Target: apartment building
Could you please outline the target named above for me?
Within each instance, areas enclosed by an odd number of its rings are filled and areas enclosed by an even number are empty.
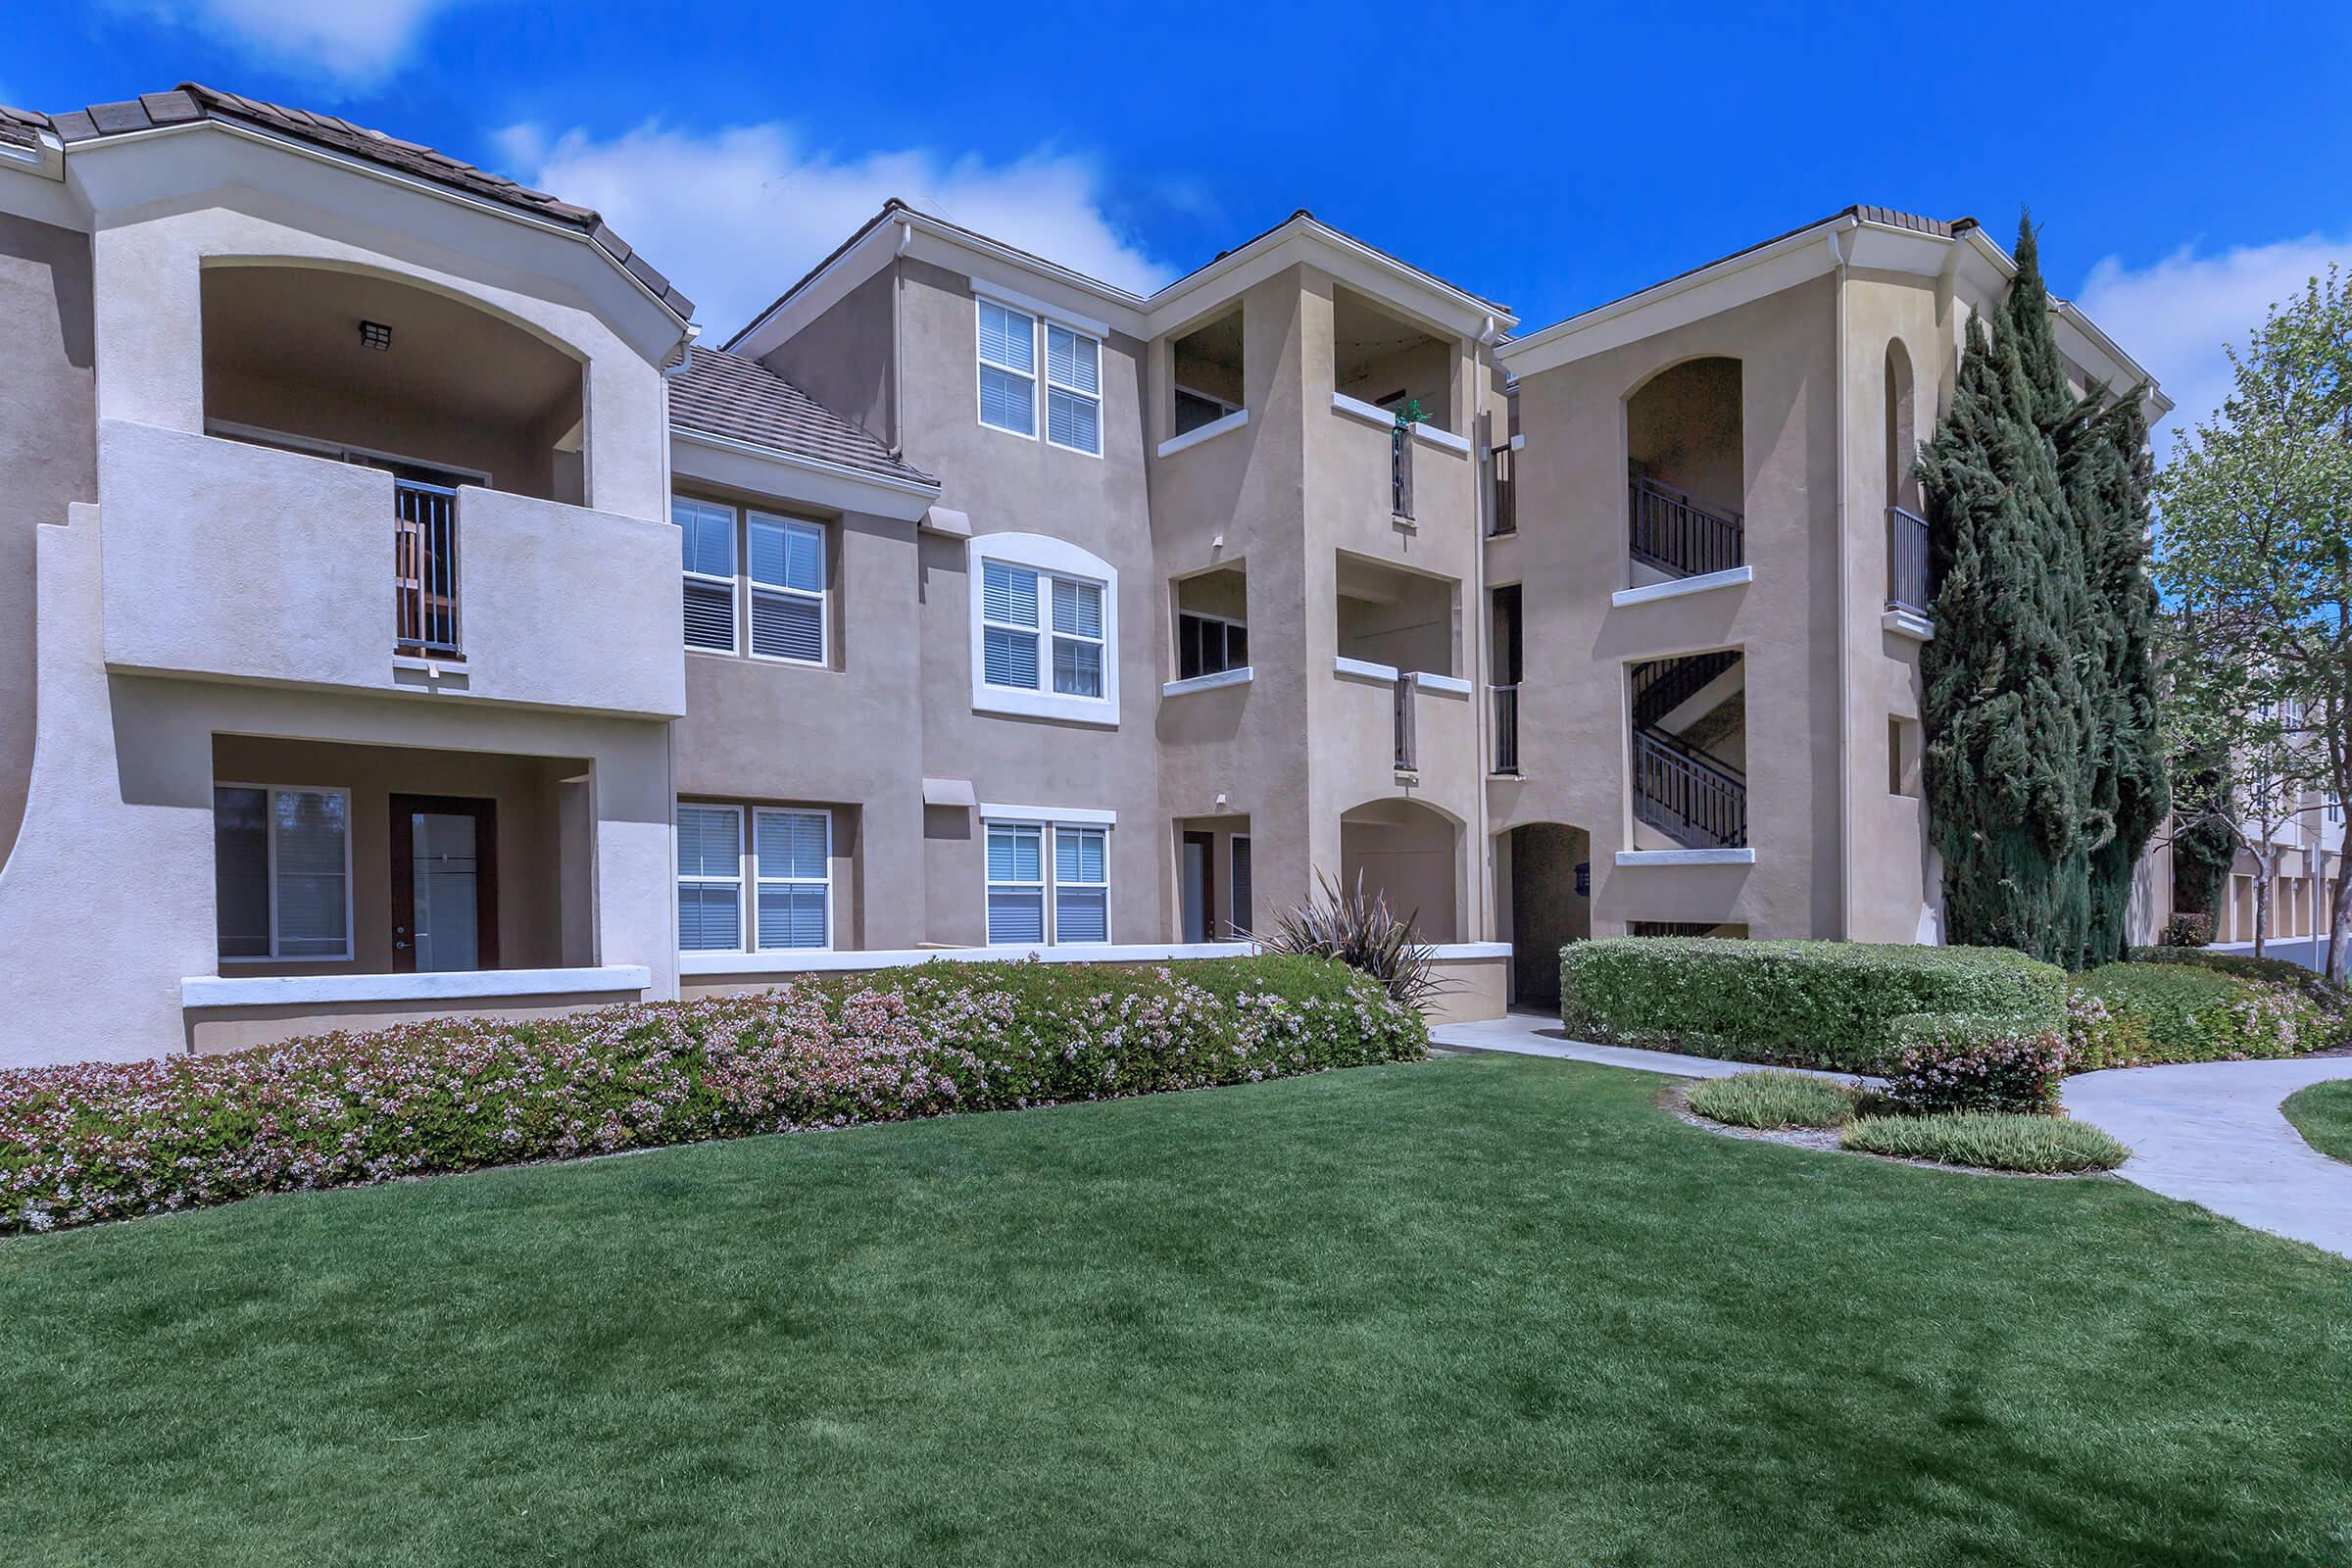
[[[0,630],[20,675],[0,695],[0,944],[20,975],[0,1065],[231,1046],[460,1009],[503,1014],[768,986],[792,975],[987,954],[1134,959],[1226,953],[1330,875],[1415,910],[1467,1016],[1551,1000],[1559,943],[1589,934],[1692,930],[1936,941],[1936,879],[1918,799],[1917,647],[1932,634],[1907,453],[1948,394],[1966,316],[1997,300],[2011,264],[1978,228],[1860,208],[1524,337],[1509,310],[1299,213],[1147,297],[893,202],[720,348],[700,342],[691,303],[594,213],[346,122],[187,86],[64,115],[0,112],[0,337],[20,395],[0,412]],[[2078,312],[2059,308],[2060,338],[2084,383],[2137,384],[2142,372]]]

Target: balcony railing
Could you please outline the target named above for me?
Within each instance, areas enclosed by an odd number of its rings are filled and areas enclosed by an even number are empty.
[[[1694,576],[1736,569],[1744,564],[1744,525],[1739,514],[1719,514],[1701,506],[1686,493],[1647,477],[1636,476],[1630,480],[1630,544],[1633,560],[1679,576]]]
[[[1518,685],[1509,684],[1493,687],[1494,726],[1494,773],[1505,775],[1516,775],[1520,772],[1518,734]]]
[[[1930,597],[1929,570],[1929,525],[1923,516],[1898,506],[1887,508],[1888,581],[1886,607],[1924,617],[1929,614]]]
[[[1743,848],[1746,844],[1746,790],[1743,773],[1727,762],[1661,730],[1639,729],[1634,732],[1634,802],[1637,816],[1690,848]]]
[[[1515,467],[1516,455],[1508,445],[1490,448],[1494,490],[1494,504],[1489,533],[1491,537],[1499,537],[1517,532]]]
[[[1413,445],[1411,425],[1401,419],[1392,429],[1392,492],[1393,514],[1396,517],[1409,519],[1413,518]]]
[[[461,655],[456,491],[403,479],[395,479],[395,595],[396,648],[402,652],[442,657]]]
[[[1400,671],[1394,680],[1394,710],[1395,769],[1398,772],[1411,772],[1417,769],[1416,755],[1415,712],[1413,700],[1414,680],[1412,672]]]

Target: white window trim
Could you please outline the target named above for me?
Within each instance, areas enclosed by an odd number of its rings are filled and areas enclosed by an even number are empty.
[[[1119,603],[1117,570],[1109,563],[1070,542],[1033,533],[1007,532],[976,536],[967,542],[969,685],[973,711],[1018,716],[1048,718],[1113,728],[1119,724]],[[1042,577],[1059,576],[1099,583],[1102,593],[1102,695],[1094,699],[1053,692],[1051,584],[1040,580],[1040,690],[989,685],[985,679],[985,561],[1038,571]]]
[[[1034,441],[1043,439],[1044,418],[1043,415],[1045,368],[1042,363],[1041,318],[1036,312],[997,297],[976,293],[974,304],[975,349],[974,394],[975,420],[984,429]],[[1032,368],[1026,371],[1001,362],[988,361],[981,346],[980,312],[990,306],[1029,319],[1032,342]],[[1031,384],[1032,428],[1025,432],[995,424],[985,420],[981,373],[983,368],[995,368],[1007,375],[1025,377]]]
[[[1040,377],[1038,428],[1047,445],[1101,461],[1106,433],[1103,416],[1104,340],[1063,322],[1039,319],[1036,332],[1036,351],[1041,373]],[[1097,449],[1091,450],[1054,441],[1050,434],[1051,392],[1054,390],[1092,402],[1096,411]],[[1092,393],[1073,385],[1053,379],[1050,350],[1050,328],[1057,328],[1094,347],[1097,368],[1097,387]]]
[[[356,960],[356,932],[354,922],[354,856],[350,791],[343,787],[299,784],[273,785],[247,781],[216,779],[213,788],[258,790],[265,793],[267,869],[270,955],[225,956],[219,954],[219,914],[216,906],[215,953],[217,965],[308,962],[350,962]],[[289,792],[336,796],[343,802],[344,829],[343,882],[345,942],[341,955],[283,956],[279,954],[277,853],[274,802],[276,795]]]
[[[809,953],[834,951],[836,933],[833,877],[834,836],[833,812],[829,808],[813,807],[757,807],[752,809],[752,831],[744,837],[744,865],[752,896],[744,902],[744,933],[750,940],[745,953]],[[820,878],[764,876],[759,871],[757,845],[757,819],[761,815],[812,815],[821,818],[824,828],[824,872]],[[758,931],[758,892],[762,885],[785,887],[822,886],[825,893],[825,935],[821,948],[760,947]]]
[[[1176,645],[1174,650],[1175,671],[1169,685],[1188,690],[1208,689],[1197,683],[1212,681],[1229,684],[1248,679],[1249,663],[1192,676],[1185,676],[1181,671],[1182,650],[1181,622],[1187,617],[1218,623],[1228,628],[1238,628],[1247,633],[1249,627],[1246,619],[1178,608],[1175,612]]]
[[[681,956],[749,956],[760,955],[835,952],[837,904],[834,897],[833,866],[835,848],[833,810],[823,806],[747,806],[739,803],[687,799],[673,802],[673,836],[678,808],[725,811],[733,817],[738,848],[736,876],[677,872],[672,849],[672,887],[689,883],[734,885],[737,889],[738,925],[736,945],[728,949],[677,949]],[[762,813],[821,816],[825,829],[825,872],[821,882],[826,892],[826,936],[823,948],[760,948],[758,944],[758,893],[760,886],[820,886],[820,879],[761,876],[759,869],[756,832],[757,818]]]
[[[681,642],[686,654],[724,657],[740,656],[746,640],[745,608],[741,586],[744,568],[741,510],[726,504],[692,495],[672,492],[672,506],[681,501],[702,507],[728,510],[732,515],[731,549],[738,568],[733,576],[723,576],[681,568],[681,580],[725,587],[730,593],[730,646],[721,648],[685,642],[682,618],[680,628]]]
[[[746,508],[741,518],[742,533],[740,554],[744,593],[739,641],[748,657],[760,662],[808,667],[829,667],[832,655],[830,608],[827,589],[808,590],[785,585],[759,583],[751,575],[750,530],[755,522],[765,522],[790,530],[797,528],[812,531],[817,539],[820,585],[829,578],[830,541],[824,524],[815,520]],[[818,610],[819,653],[813,661],[760,653],[753,644],[750,621],[752,600],[760,595],[814,602]]]
[[[1096,808],[984,806],[980,807],[983,889],[982,923],[983,945],[999,952],[1030,952],[1041,948],[1101,949],[1116,942],[1112,897],[1112,834],[1115,829],[1115,811]],[[1064,943],[1058,939],[1057,898],[1061,883],[1058,875],[1057,833],[1062,829],[1102,829],[1104,835],[1104,879],[1102,883],[1082,882],[1071,885],[1083,889],[1100,888],[1103,894],[1105,935],[1102,939]],[[1024,890],[1036,885],[1041,897],[1042,943],[997,943],[987,939],[988,895],[999,888]],[[1040,880],[1036,882],[999,882],[988,875],[987,835],[991,828],[1038,828],[1040,836]]]

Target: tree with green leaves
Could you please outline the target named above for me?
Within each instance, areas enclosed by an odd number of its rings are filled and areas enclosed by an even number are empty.
[[[2280,821],[2317,825],[2328,803],[2352,797],[2352,291],[2332,269],[2270,314],[2231,357],[2232,392],[2215,416],[2180,437],[2160,486],[2158,579],[2180,626],[2174,725],[2181,744],[2227,752],[2239,775],[2236,794],[2271,787],[2248,771],[2278,774],[2298,798],[2271,803]],[[2332,889],[2327,974],[2341,982],[2352,933],[2352,876]],[[2249,844],[2263,869],[2256,940],[2264,940],[2271,861]],[[2241,798],[2233,811],[2259,833],[2260,813]]]

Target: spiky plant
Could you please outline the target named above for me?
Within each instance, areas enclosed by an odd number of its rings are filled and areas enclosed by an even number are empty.
[[[1382,892],[1367,893],[1360,869],[1350,890],[1338,887],[1320,871],[1316,873],[1319,895],[1283,912],[1272,931],[1259,936],[1260,944],[1270,952],[1322,957],[1351,966],[1377,979],[1396,1003],[1423,1014],[1448,985],[1438,976],[1428,947],[1416,930],[1417,910],[1400,918],[1391,910]]]

